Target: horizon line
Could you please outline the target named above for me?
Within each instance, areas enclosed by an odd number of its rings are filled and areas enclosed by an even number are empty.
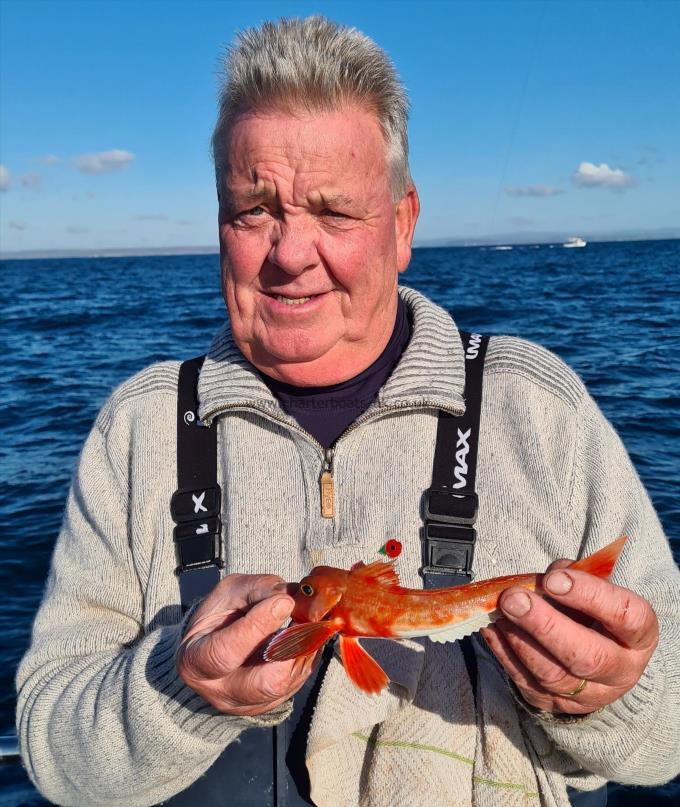
[[[103,257],[142,257],[184,255],[206,255],[219,254],[219,245],[178,245],[174,246],[143,247],[57,248],[15,250],[0,251],[0,260],[17,260],[38,258]],[[502,237],[501,235],[476,238],[429,238],[414,242],[413,249],[444,248],[472,248],[502,246],[561,246],[571,236],[555,233],[530,233],[524,234],[515,233]],[[673,228],[660,228],[655,231],[614,232],[598,234],[585,234],[584,239],[590,242],[601,243],[613,243],[664,240],[680,240],[680,231]]]

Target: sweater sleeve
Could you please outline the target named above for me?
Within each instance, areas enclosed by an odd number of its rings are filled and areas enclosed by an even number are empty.
[[[557,745],[587,769],[608,779],[627,784],[652,785],[667,782],[680,771],[680,586],[680,576],[656,513],[620,439],[591,398],[585,394],[577,414],[576,427],[577,432],[572,493],[570,507],[575,529],[581,541],[582,557],[622,535],[630,536],[612,576],[612,582],[635,591],[649,601],[655,610],[660,626],[659,644],[640,680],[629,692],[605,708],[584,718],[560,719],[544,713],[540,723]]]
[[[104,435],[99,419],[85,444],[68,499],[63,526],[55,548],[44,598],[35,621],[31,644],[17,672],[17,727],[22,757],[31,780],[48,799],[62,805],[153,805],[188,787],[246,727],[274,725],[286,716],[289,704],[256,719],[222,715],[185,685],[176,673],[175,658],[183,624],[167,625],[143,634],[144,595],[130,546],[128,505],[127,446]]]

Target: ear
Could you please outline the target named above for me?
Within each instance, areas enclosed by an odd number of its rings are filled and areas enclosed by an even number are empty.
[[[415,186],[411,185],[397,204],[395,214],[395,228],[397,251],[397,269],[400,273],[405,271],[411,259],[411,245],[420,208],[419,198]]]

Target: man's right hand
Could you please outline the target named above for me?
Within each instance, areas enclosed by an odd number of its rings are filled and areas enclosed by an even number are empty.
[[[229,714],[255,716],[270,711],[290,698],[303,684],[312,669],[313,656],[302,665],[298,661],[268,662],[253,657],[254,651],[291,615],[295,601],[286,594],[286,585],[281,578],[271,575],[246,575],[232,574],[221,580],[193,614],[177,655],[177,670],[183,681],[198,694],[220,711]]]

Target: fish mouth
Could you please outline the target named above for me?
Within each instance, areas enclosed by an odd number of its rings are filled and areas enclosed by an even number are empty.
[[[300,587],[298,583],[285,583],[285,593],[290,596],[294,598],[299,592]]]

